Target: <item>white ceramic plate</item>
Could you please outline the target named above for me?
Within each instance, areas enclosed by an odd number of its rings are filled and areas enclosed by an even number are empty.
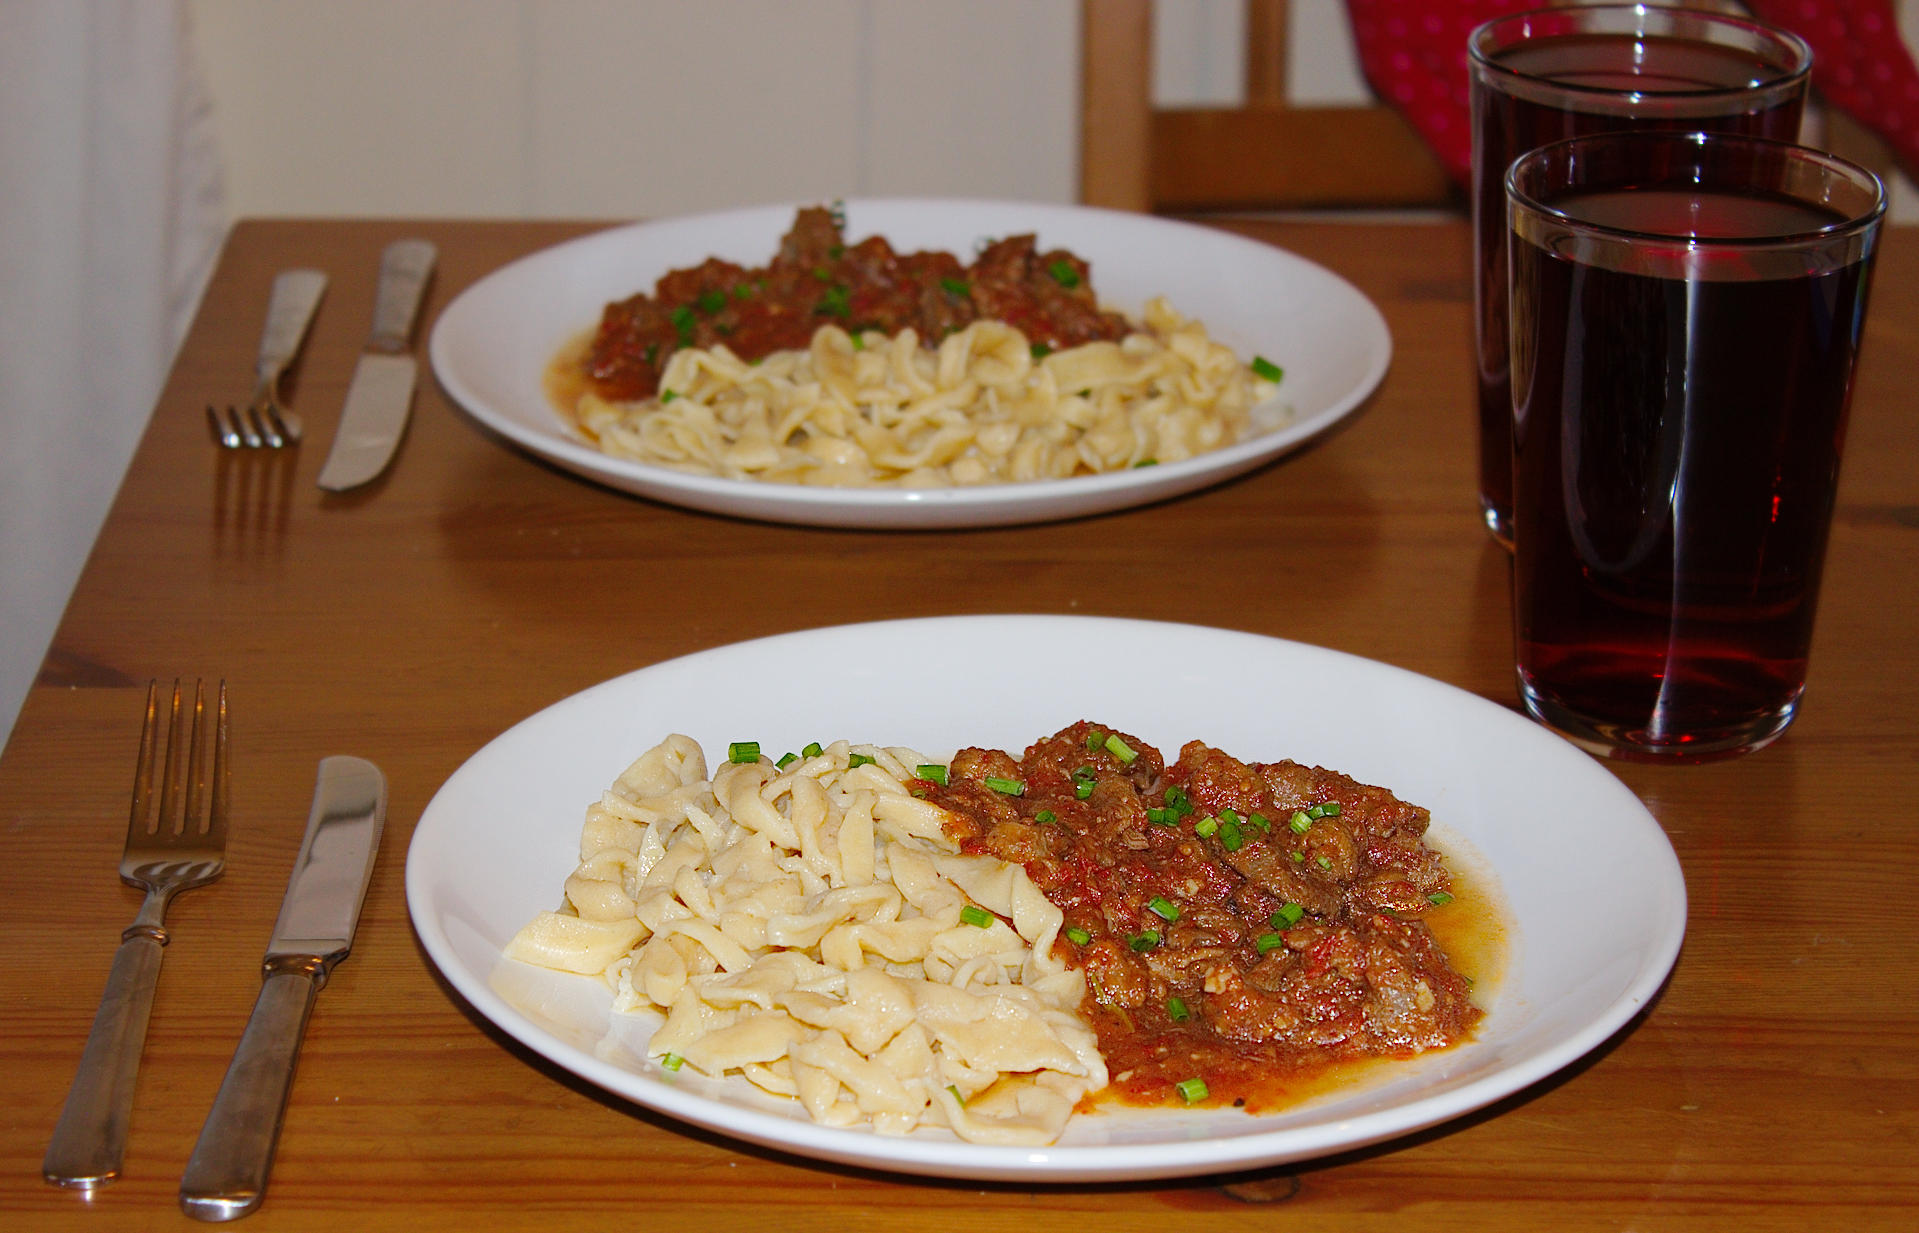
[[[635,1102],[715,1131],[816,1158],[929,1175],[1042,1182],[1163,1177],[1253,1168],[1345,1150],[1412,1132],[1484,1106],[1554,1072],[1603,1042],[1649,1002],[1673,963],[1684,931],[1686,896],[1680,869],[1663,831],[1632,794],[1597,761],[1516,714],[1473,695],[1393,667],[1302,644],[1203,627],[1090,618],[1005,616],[944,618],[828,628],[743,643],[668,661],[603,683],[549,707],[487,744],[445,783],[422,814],[407,859],[407,894],[413,922],[432,960],[479,1013],[555,1064]],[[1074,1117],[1058,1145],[1037,1149],[968,1145],[939,1129],[899,1138],[813,1125],[794,1103],[763,1095],[746,1083],[666,1073],[642,1056],[650,1019],[609,1014],[610,997],[597,979],[548,973],[501,959],[502,947],[535,912],[559,905],[562,881],[575,868],[583,811],[636,755],[673,731],[698,738],[715,766],[731,740],[755,739],[774,752],[844,737],[945,754],[969,744],[1018,749],[1082,717],[1130,731],[1171,755],[1195,737],[1248,760],[1291,759],[1338,769],[1432,810],[1436,842],[1502,899],[1510,928],[1505,973],[1478,994],[1488,1013],[1474,1039],[1454,1049],[1386,1068],[1386,1077],[1287,1111],[1256,1116],[1229,1109],[1103,1111]],[[1579,905],[1605,904],[1602,922]]]
[[[1101,299],[1136,318],[1147,300],[1160,293],[1245,359],[1261,354],[1286,371],[1277,398],[1254,413],[1266,430],[1227,448],[1188,460],[1098,476],[930,491],[828,489],[697,476],[604,455],[561,418],[543,394],[540,375],[562,344],[597,323],[605,303],[651,289],[661,275],[717,255],[752,267],[769,261],[792,222],[794,206],[765,207],[630,225],[587,236],[528,256],[475,282],[445,309],[432,332],[429,354],[446,392],[487,427],[554,464],[615,488],[696,509],[788,523],[869,528],[937,528],[1034,522],[1103,512],[1171,497],[1232,477],[1298,447],[1356,409],[1382,378],[1392,353],[1389,333],[1375,305],[1342,278],[1292,253],[1220,231],[1141,215],[1043,204],[928,200],[856,200],[845,203],[849,239],[881,233],[900,251],[943,249],[968,260],[979,240],[1035,231],[1043,247],[1067,247],[1089,260]]]

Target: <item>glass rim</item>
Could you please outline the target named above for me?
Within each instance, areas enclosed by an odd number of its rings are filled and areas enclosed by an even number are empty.
[[[1889,196],[1882,179],[1869,169],[1838,156],[1800,144],[1768,138],[1703,132],[1638,131],[1612,131],[1562,139],[1537,148],[1514,160],[1502,180],[1509,208],[1523,209],[1577,232],[1616,241],[1692,248],[1787,249],[1824,244],[1872,230],[1881,223],[1889,208]],[[1864,211],[1847,211],[1847,217],[1818,228],[1756,236],[1693,236],[1593,222],[1541,201],[1518,186],[1521,171],[1578,148],[1621,143],[1651,145],[1690,145],[1770,151],[1788,159],[1814,164],[1871,192],[1873,204]]]
[[[1646,97],[1685,101],[1702,100],[1784,90],[1810,78],[1814,53],[1804,39],[1789,31],[1742,15],[1661,3],[1617,3],[1589,4],[1571,3],[1558,6],[1548,5],[1492,18],[1475,27],[1466,38],[1470,69],[1490,80],[1521,82],[1565,92],[1572,97],[1619,99]],[[1566,15],[1579,14],[1670,14],[1707,25],[1731,28],[1774,41],[1788,49],[1794,59],[1775,74],[1754,84],[1686,89],[1638,91],[1564,81],[1550,75],[1521,71],[1499,63],[1481,46],[1500,30],[1551,14]]]

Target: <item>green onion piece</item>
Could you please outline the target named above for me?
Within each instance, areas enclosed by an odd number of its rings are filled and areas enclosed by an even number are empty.
[[[1195,824],[1195,833],[1201,836],[1210,836],[1219,830],[1219,823],[1217,819],[1212,817],[1207,817]]]
[[[1067,289],[1072,289],[1079,286],[1081,279],[1075,267],[1063,258],[1052,263],[1048,268],[1048,272],[1058,284]]]
[[[1026,790],[1026,784],[1021,781],[998,777],[987,777],[982,781],[986,787],[1003,794],[1015,796],[1023,796]]]
[[[644,362],[650,366],[656,363],[658,351],[658,343],[647,345],[643,354]]]
[[[1323,812],[1323,816],[1334,817],[1339,816],[1341,812],[1341,805],[1337,802],[1330,801],[1322,803],[1319,807]]]
[[[803,747],[801,752],[804,757],[811,758],[820,756],[823,752],[822,746],[817,742],[812,742]]]
[[[963,280],[951,278],[940,278],[940,285],[946,292],[957,297],[965,298],[971,295],[971,287],[969,283]]]
[[[1097,729],[1091,729],[1086,738],[1086,750],[1091,751],[1097,751],[1102,745],[1106,735]],[[1085,771],[1091,768],[1080,768]]]
[[[1300,851],[1291,852],[1291,859],[1296,864],[1304,862],[1304,853]]]
[[[849,334],[849,341],[854,351],[863,351],[866,345],[861,331],[855,330]]]
[[[845,318],[850,316],[850,307],[849,290],[844,284],[835,284],[828,289],[814,309],[815,315],[827,315]]]
[[[669,389],[661,389],[659,397],[659,402],[661,406],[669,404],[680,396],[676,391]]]
[[[1250,366],[1258,377],[1269,382],[1277,383],[1283,380],[1283,369],[1269,361],[1265,357],[1256,355],[1251,362]]]
[[[960,920],[966,924],[982,928],[990,927],[997,918],[990,912],[983,908],[973,904],[967,904],[960,910]]]
[[[1258,812],[1253,812],[1247,819],[1251,824],[1266,833],[1271,833],[1271,823],[1264,815]]]
[[[1128,947],[1137,953],[1146,953],[1158,946],[1161,940],[1160,934],[1153,930],[1147,930],[1128,937]]]
[[[1209,1089],[1203,1078],[1193,1077],[1182,1081],[1175,1085],[1175,1089],[1184,1101],[1189,1104],[1194,1104],[1204,1100],[1209,1096]]]
[[[1039,824],[1051,824],[1057,821],[1057,815],[1051,810],[1047,809],[1043,809],[1034,814],[1034,821]]]
[[[1169,923],[1177,921],[1180,917],[1180,909],[1176,904],[1161,896],[1155,896],[1148,902],[1147,907],[1155,914]]]
[[[1223,823],[1231,823],[1236,825],[1242,820],[1240,815],[1234,810],[1229,807],[1219,810],[1218,815]]]
[[[667,1071],[678,1071],[683,1064],[684,1059],[680,1055],[670,1052],[663,1055],[660,1061],[661,1066]]]
[[[1129,745],[1116,734],[1108,734],[1103,743],[1106,749],[1123,764],[1130,764],[1135,761],[1138,755]]]
[[[948,1085],[946,1089],[963,1108],[966,1104],[966,1100],[956,1085]]]
[[[1441,906],[1453,902],[1454,896],[1444,890],[1427,895],[1427,901],[1435,906]]]
[[[727,298],[724,292],[717,290],[709,290],[701,294],[698,301],[699,309],[709,315],[715,314],[725,308],[727,303]]]
[[[752,286],[745,283],[734,286],[732,293],[734,298],[740,301],[744,301],[750,298],[754,292]]]
[[[1085,930],[1075,926],[1069,926],[1063,931],[1068,940],[1078,945],[1085,945],[1091,941],[1091,935]]]
[[[1330,857],[1322,854],[1316,858],[1316,863],[1323,869],[1331,870],[1333,863]]]
[[[1296,924],[1303,918],[1305,911],[1302,905],[1292,902],[1288,902],[1272,914],[1271,921],[1275,928],[1282,929],[1289,928]]]
[[[1177,786],[1167,788],[1164,797],[1167,805],[1183,815],[1193,813],[1194,809],[1189,796],[1184,789]]]
[[[799,755],[788,751],[777,761],[776,766],[780,769],[784,769],[793,763],[799,760]]]
[[[680,305],[668,315],[681,346],[688,346],[693,342],[696,323],[694,313],[688,306]]]
[[[1311,819],[1302,811],[1295,811],[1288,823],[1289,827],[1294,833],[1303,835],[1311,829],[1312,823]]]
[[[1145,814],[1148,822],[1157,825],[1169,825],[1167,810],[1162,807],[1146,807]]]
[[[1169,1018],[1174,1022],[1182,1022],[1190,1018],[1190,1011],[1183,999],[1177,996],[1171,996],[1167,998],[1166,1006]]]
[[[1305,816],[1310,819],[1318,819],[1324,816],[1324,810],[1321,805],[1315,804],[1303,811]]]
[[[946,766],[938,764],[926,764],[916,767],[916,777],[943,786],[948,784],[948,771]]]
[[[760,744],[756,741],[741,741],[728,744],[728,759],[731,764],[751,764],[757,762],[760,756]]]
[[[1278,948],[1283,947],[1285,943],[1283,935],[1278,932],[1270,932],[1257,937],[1255,944],[1259,954],[1263,956]]]
[[[1030,351],[1032,358],[1036,360],[1045,358],[1053,349],[1045,342],[1035,342],[1030,345]]]
[[[1089,799],[1094,790],[1095,784],[1090,780],[1081,780],[1075,782],[1075,793],[1076,799],[1083,800]]]
[[[1244,845],[1245,839],[1239,823],[1222,818],[1220,824],[1220,836],[1222,843],[1228,851],[1236,851]]]
[[[1158,466],[1158,459],[1149,457],[1138,460],[1133,464],[1133,468],[1136,469]]]
[[[875,764],[876,760],[872,756],[859,753],[848,753],[848,770],[862,766]]]

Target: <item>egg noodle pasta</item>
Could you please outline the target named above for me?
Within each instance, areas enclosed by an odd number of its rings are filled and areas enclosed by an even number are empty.
[[[577,426],[606,454],[697,474],[820,486],[924,488],[1063,478],[1180,460],[1231,444],[1247,431],[1252,409],[1271,395],[1276,385],[1211,338],[1200,322],[1183,318],[1161,297],[1145,306],[1144,328],[1123,338],[1046,351],[1009,324],[977,320],[928,348],[910,327],[894,335],[822,325],[804,350],[784,350],[748,363],[722,345],[680,348],[666,361],[657,398],[620,402],[587,390],[571,405]]]
[[[1085,993],[1084,977],[1051,954],[1064,919],[1019,866],[990,857],[962,855],[943,830],[944,811],[912,795],[908,785],[927,758],[911,750],[837,741],[779,767],[750,749],[732,756],[709,778],[700,745],[676,734],[637,758],[586,813],[577,868],[565,881],[565,905],[531,920],[506,947],[506,958],[599,978],[612,987],[615,1013],[664,1013],[646,1051],[668,1068],[743,1078],[768,1092],[798,1100],[814,1121],[899,1135],[922,1125],[946,1126],[969,1143],[1035,1145],[1053,1142],[1081,1097],[1106,1085],[1108,1076],[1093,1030],[1075,1013]]]

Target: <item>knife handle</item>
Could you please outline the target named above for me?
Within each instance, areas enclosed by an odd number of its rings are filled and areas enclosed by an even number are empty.
[[[327,276],[321,271],[310,269],[293,269],[281,272],[274,281],[258,352],[256,375],[262,384],[275,379],[298,352],[327,284]]]
[[[186,1215],[205,1221],[228,1221],[250,1214],[263,1199],[307,1020],[326,975],[324,966],[317,963],[268,970],[254,1009],[182,1177],[179,1202]]]
[[[126,1148],[137,1073],[163,954],[162,941],[147,932],[130,932],[118,949],[68,1097],[43,1160],[43,1178],[53,1184],[91,1191],[119,1177]]]
[[[437,258],[437,248],[425,239],[406,239],[390,243],[382,254],[370,348],[397,354],[409,350],[413,322]]]

